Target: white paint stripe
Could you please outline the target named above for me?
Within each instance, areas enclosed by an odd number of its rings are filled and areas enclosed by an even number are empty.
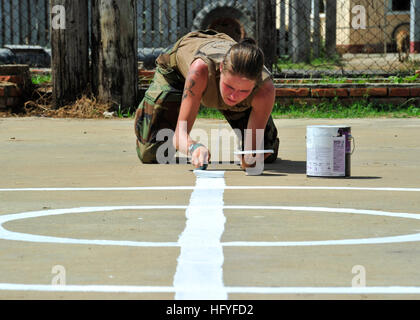
[[[420,220],[420,214],[356,209],[313,207],[264,206],[223,206],[223,202],[221,199],[221,204],[208,199],[207,202],[203,201],[199,203],[193,202],[188,206],[128,206],[94,207],[50,210],[20,213],[0,216],[0,239],[18,241],[45,243],[97,245],[110,246],[160,247],[178,247],[183,245],[179,242],[150,242],[128,241],[106,240],[92,240],[54,237],[34,235],[10,231],[4,228],[3,224],[13,221],[31,218],[77,213],[86,213],[110,211],[125,210],[184,210],[188,209],[186,213],[193,212],[200,212],[205,210],[208,215],[212,212],[219,212],[214,217],[222,218],[223,210],[237,210],[240,214],[245,210],[268,210],[301,211],[352,214],[358,214],[410,219]],[[215,237],[213,242],[208,242],[206,246],[223,247],[263,247],[337,245],[358,245],[392,243],[411,242],[420,241],[420,233],[415,234],[375,238],[334,240],[312,241],[255,242],[245,241],[240,241],[220,243],[220,239]],[[215,220],[214,223],[218,223],[219,231],[223,232],[222,220]],[[221,193],[220,197],[223,198],[223,188],[217,189],[210,189],[212,193],[217,191]],[[196,194],[208,194],[209,190],[205,191],[199,188]],[[199,213],[195,216],[199,217]],[[200,221],[196,219],[192,221]]]
[[[168,293],[175,292],[174,287],[168,286],[154,286],[140,286],[98,285],[53,285],[31,284],[22,284],[0,283],[0,290],[5,291],[27,291],[50,292],[74,292],[97,293]]]
[[[0,189],[0,192],[59,192],[64,191],[68,192],[85,191],[168,191],[175,190],[173,191],[186,190],[192,190],[195,188],[192,186],[167,186],[165,187],[103,187],[69,188],[65,188],[67,187],[61,188],[20,188],[12,189],[14,188],[4,189]]]
[[[412,286],[378,286],[374,287],[224,287],[226,294],[350,294],[393,294],[397,295],[406,294],[420,294],[420,287]],[[130,286],[108,285],[56,285],[0,283],[0,291],[23,291],[46,292],[70,292],[93,293],[172,293],[176,292],[177,288],[170,286]]]
[[[226,287],[227,293],[242,293],[265,294],[420,294],[420,287],[389,286],[391,287]]]
[[[223,248],[220,241],[224,231],[224,227],[226,219],[223,213],[223,202],[224,172],[219,172],[195,171],[197,178],[196,183],[197,189],[195,189],[190,198],[190,204],[186,211],[187,220],[185,229],[178,241],[181,247],[180,254],[176,271],[174,278],[174,286],[176,290],[175,299],[182,300],[227,300],[227,294],[223,284],[223,265],[224,259],[223,252]]]
[[[155,187],[112,187],[72,188],[8,188],[0,189],[0,192],[63,192],[92,191],[184,191],[202,189],[221,189],[217,186],[202,187],[192,186],[159,186]],[[420,188],[402,188],[380,187],[338,187],[316,186],[223,186],[223,190],[331,190],[364,191],[376,191],[409,192],[420,192]]]

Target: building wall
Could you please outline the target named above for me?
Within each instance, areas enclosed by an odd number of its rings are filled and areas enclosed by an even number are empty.
[[[338,41],[338,45],[341,47],[342,51],[347,48],[351,52],[363,52],[367,53],[378,52],[382,52],[390,50],[394,41],[393,35],[396,28],[402,24],[410,24],[410,14],[406,12],[392,12],[390,9],[386,8],[387,0],[383,1],[379,0],[374,1],[366,0],[349,0],[350,6],[338,8],[337,16],[345,16],[347,11],[351,14],[349,19],[343,19],[348,29],[347,33],[339,29],[336,31],[343,34],[340,38],[342,42]],[[356,15],[351,13],[352,8],[357,5],[363,5],[366,9],[366,29],[354,29],[351,22]],[[345,10],[345,12],[340,12],[340,10]]]

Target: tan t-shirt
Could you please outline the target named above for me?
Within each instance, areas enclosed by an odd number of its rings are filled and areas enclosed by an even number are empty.
[[[210,34],[197,31],[188,34],[179,41],[176,53],[176,66],[179,72],[186,78],[188,74],[190,66],[196,59],[201,58],[208,66],[208,80],[207,87],[203,94],[201,102],[205,107],[214,108],[221,110],[242,111],[250,108],[254,94],[264,81],[271,77],[270,73],[265,67],[260,81],[258,81],[253,91],[247,99],[235,106],[229,106],[225,104],[221,96],[219,84],[220,80],[220,66],[227,52],[236,42],[227,35],[222,33]]]

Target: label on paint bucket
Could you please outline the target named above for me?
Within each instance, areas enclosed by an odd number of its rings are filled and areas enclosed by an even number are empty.
[[[307,175],[310,176],[342,177],[346,176],[346,160],[347,136],[340,133],[343,127],[337,126],[311,126],[307,128]]]
[[[339,137],[333,138],[333,167],[332,172],[337,174],[341,176],[341,175],[345,175],[345,137],[343,136],[344,137]]]

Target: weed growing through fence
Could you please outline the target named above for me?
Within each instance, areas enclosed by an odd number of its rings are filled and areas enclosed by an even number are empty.
[[[33,84],[37,85],[48,84],[46,83],[51,83],[52,78],[51,75],[33,75],[31,79]]]
[[[123,110],[122,111],[121,105],[119,105],[117,113],[117,117],[120,118],[133,118],[135,114],[135,113],[132,112],[132,108],[131,107],[127,109]]]

